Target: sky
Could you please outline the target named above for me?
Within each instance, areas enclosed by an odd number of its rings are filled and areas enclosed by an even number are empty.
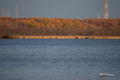
[[[19,18],[35,17],[39,17],[56,18],[67,18],[80,19],[97,18],[98,16],[98,12],[100,15],[101,20],[103,17],[104,19],[105,1],[106,0],[0,0],[0,11],[2,11],[2,8],[5,8],[6,12],[5,11],[6,15],[8,10],[9,12],[9,16],[15,18],[16,6],[16,5],[18,6],[18,10]],[[120,18],[120,0],[108,0],[109,5],[108,10],[109,14],[109,18]]]

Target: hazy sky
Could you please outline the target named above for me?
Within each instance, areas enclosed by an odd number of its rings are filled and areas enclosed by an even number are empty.
[[[18,5],[18,9],[19,15],[20,18],[27,17],[40,17],[57,18],[72,18],[79,19],[92,18],[96,18],[98,17],[98,13],[100,13],[100,18],[103,18],[104,16],[104,6],[105,0],[0,0],[0,10],[1,12],[1,8],[6,8],[6,11],[10,10],[9,11],[9,16],[14,18],[15,16],[15,11],[16,5]],[[120,0],[108,0],[109,6],[108,11],[111,19],[112,18],[120,18]]]

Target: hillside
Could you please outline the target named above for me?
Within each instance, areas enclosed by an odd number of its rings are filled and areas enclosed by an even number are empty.
[[[52,35],[52,36],[56,35],[69,36],[100,36],[120,36],[120,18],[114,19],[82,19],[84,20],[78,19],[74,19],[58,18],[36,18],[38,17],[32,18],[18,18],[4,17],[0,17],[0,36],[4,35],[21,36],[48,36]]]

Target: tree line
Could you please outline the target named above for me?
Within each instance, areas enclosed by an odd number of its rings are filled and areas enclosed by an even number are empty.
[[[18,18],[4,17],[0,17],[0,36],[5,35],[12,35],[17,36],[22,35],[22,36],[26,35],[28,36],[32,35],[36,36],[53,35],[73,35],[94,36],[94,35],[101,36],[120,36],[120,18],[114,19],[81,19],[75,19],[59,18],[36,18],[38,17],[32,18]]]

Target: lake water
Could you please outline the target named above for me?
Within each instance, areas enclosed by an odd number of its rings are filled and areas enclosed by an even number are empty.
[[[94,40],[88,39],[0,39],[0,80],[120,80],[120,40],[102,40],[92,39]],[[101,77],[100,78],[99,73],[103,73],[114,74],[112,77],[108,76]]]

